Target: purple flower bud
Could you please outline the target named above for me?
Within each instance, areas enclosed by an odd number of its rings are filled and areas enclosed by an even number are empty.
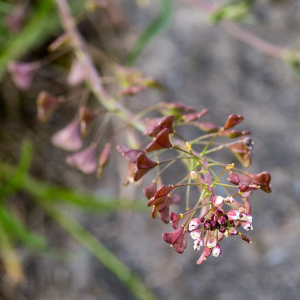
[[[222,233],[225,233],[226,229],[226,227],[220,227],[219,231]]]
[[[210,224],[211,224],[211,228],[212,230],[216,229],[217,222],[213,220],[212,220]]]
[[[220,216],[217,218],[217,222],[221,225],[225,225],[227,221],[225,217],[224,216]]]
[[[215,213],[215,214],[221,216],[219,215],[223,215],[223,211],[219,209],[217,209]]]

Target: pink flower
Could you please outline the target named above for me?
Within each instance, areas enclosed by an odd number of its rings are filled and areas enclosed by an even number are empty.
[[[195,218],[191,220],[189,224],[189,231],[192,231],[198,228],[201,222],[199,218]]]
[[[194,240],[200,239],[202,236],[202,231],[200,230],[193,230],[190,234],[191,238]]]
[[[63,97],[56,97],[52,95],[45,91],[41,91],[38,96],[37,101],[38,119],[40,122],[44,122],[45,121],[50,117],[52,113],[59,103],[63,101]]]
[[[238,220],[240,217],[240,211],[236,209],[232,209],[234,210],[230,210],[227,215],[228,215],[229,220]]]
[[[212,248],[216,246],[217,244],[217,239],[214,237],[210,237],[207,242],[206,245],[207,247]]]
[[[77,121],[73,121],[70,123],[65,127],[54,134],[51,139],[52,143],[57,147],[70,151],[75,151],[79,150],[82,146],[82,141],[79,132],[79,124]]]
[[[241,226],[246,230],[248,231],[249,229],[253,230],[252,224],[248,221],[240,221]]]
[[[32,80],[34,72],[38,67],[38,65],[36,62],[26,63],[15,62],[11,62],[8,66],[8,69],[12,76],[12,78],[17,87],[23,90],[27,90],[31,87],[32,83]]]
[[[222,252],[221,248],[219,244],[217,244],[212,250],[212,255],[215,257],[217,257],[222,254]]]
[[[203,247],[204,243],[203,238],[199,239],[194,240],[194,250],[199,251],[202,245]]]
[[[84,150],[80,152],[67,156],[66,160],[68,164],[77,168],[80,170],[84,173],[89,174],[94,172],[97,168],[97,164],[95,156],[95,150],[93,147],[89,147]]]

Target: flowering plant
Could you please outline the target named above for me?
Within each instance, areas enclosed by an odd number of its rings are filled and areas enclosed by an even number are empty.
[[[81,100],[74,119],[66,126],[54,134],[51,140],[54,145],[74,153],[67,156],[66,162],[87,174],[96,172],[99,178],[109,161],[116,136],[126,131],[129,137],[128,145],[116,145],[116,148],[128,161],[124,185],[141,181],[146,174],[156,168],[156,173],[150,185],[143,190],[148,202],[147,206],[152,208],[151,215],[154,219],[158,216],[166,224],[171,223],[174,230],[163,234],[164,241],[169,244],[179,253],[183,253],[187,245],[188,231],[197,252],[202,246],[203,251],[196,264],[200,264],[211,255],[218,257],[222,252],[220,244],[222,238],[235,235],[250,243],[250,239],[241,232],[253,229],[250,198],[253,191],[260,189],[267,193],[271,192],[270,182],[272,177],[266,171],[256,174],[251,174],[236,168],[232,162],[226,163],[219,162],[215,156],[218,151],[226,149],[232,152],[243,167],[249,167],[251,163],[250,153],[253,147],[253,142],[249,136],[250,131],[235,129],[244,120],[243,116],[232,114],[222,126],[201,120],[207,113],[207,109],[199,111],[180,102],[161,102],[138,113],[129,110],[122,101],[122,97],[130,97],[151,88],[162,88],[154,78],[145,77],[137,70],[119,65],[113,64],[113,79],[117,84],[117,91],[109,94],[104,87],[104,82],[87,50],[86,44],[77,29],[66,0],[56,1],[66,33],[49,47],[50,51],[60,51],[65,54],[65,46],[71,47],[75,54],[67,82],[74,87],[85,80],[89,88],[88,95],[91,91],[100,104],[96,110],[88,106],[86,99]],[[41,62],[25,63],[11,62],[9,69],[16,84],[23,90],[27,90],[32,83],[34,72],[46,64]],[[84,149],[82,139],[89,134],[89,130],[97,118],[102,118],[101,133],[105,131],[113,116],[122,120],[125,125],[104,143],[101,134]],[[38,96],[37,103],[39,121],[46,121],[58,106],[67,101],[64,97],[53,95],[43,90]],[[175,164],[181,164],[182,178],[175,183],[165,184],[164,174]],[[182,128],[193,127],[200,131],[193,140],[186,139]],[[170,211],[174,203],[181,208],[182,188],[186,191],[184,212]],[[153,139],[144,148],[140,139],[140,133]],[[197,189],[199,196],[195,199],[189,196],[191,189]],[[157,117],[148,117],[155,112],[161,115]],[[98,160],[96,152],[101,147],[101,153]]]

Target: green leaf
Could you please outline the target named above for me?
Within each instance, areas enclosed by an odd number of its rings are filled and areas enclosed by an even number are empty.
[[[155,19],[145,30],[139,38],[132,49],[127,58],[126,63],[127,66],[133,66],[140,55],[145,48],[156,35],[166,27],[170,19],[172,10],[171,1],[172,0],[161,0],[160,10],[159,14]]]
[[[242,2],[236,3],[227,3],[219,7],[217,11],[210,15],[209,20],[210,24],[215,24],[219,22],[227,20],[236,21],[241,21],[248,22],[253,21],[253,16],[249,13],[249,9],[250,7],[255,1],[251,0],[247,0]]]
[[[1,202],[0,203],[0,226],[2,226],[9,236],[14,236],[18,240],[22,242],[26,245],[35,249],[44,250],[47,246],[47,242],[45,238],[33,232],[29,231],[26,227],[18,218],[14,213],[10,211],[8,207]]]
[[[21,156],[20,161],[16,170],[13,175],[6,178],[7,179],[6,184],[2,187],[0,189],[0,197],[4,198],[13,193],[22,187],[24,180],[25,177],[29,169],[32,157],[33,151],[33,149],[32,144],[28,141],[24,141],[22,145]]]

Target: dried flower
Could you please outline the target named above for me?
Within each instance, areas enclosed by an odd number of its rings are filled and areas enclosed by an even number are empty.
[[[70,165],[75,167],[81,171],[86,174],[90,174],[96,171],[97,167],[97,164],[95,156],[95,151],[94,147],[89,147],[87,148],[74,154],[70,155],[66,157],[66,162]]]
[[[97,177],[100,178],[102,175],[104,169],[108,163],[110,156],[111,147],[111,143],[106,143],[104,148],[101,153],[99,157],[97,173]]]
[[[73,121],[70,123],[65,127],[54,134],[51,139],[52,143],[57,147],[70,151],[75,151],[79,150],[82,146],[82,141],[79,134],[79,124],[77,121]]]
[[[39,63],[35,62],[26,63],[16,62],[10,62],[8,66],[8,69],[16,86],[22,90],[27,90],[31,87],[32,83],[33,76],[35,71],[39,66]]]
[[[150,137],[154,137],[158,135],[163,129],[168,128],[169,132],[169,133],[173,133],[173,125],[174,117],[173,115],[169,115],[171,116],[167,116],[162,118],[149,119],[151,118],[146,119],[146,129],[144,133],[145,134],[149,135]]]
[[[172,245],[175,251],[179,253],[183,253],[187,245],[187,241],[186,232],[183,227],[179,227],[179,228],[172,232],[166,232],[162,234],[164,241]]]
[[[38,120],[41,122],[45,122],[51,115],[59,103],[63,101],[63,97],[56,97],[45,91],[41,91],[38,96],[37,101]]]
[[[169,139],[169,132],[168,128],[164,128],[151,143],[147,145],[146,150],[146,152],[156,151],[157,150],[171,148],[173,147]]]
[[[225,130],[233,127],[240,123],[244,120],[244,117],[240,115],[231,114],[228,118],[223,128],[225,129]]]
[[[88,132],[88,128],[89,124],[93,121],[98,114],[97,112],[89,110],[87,107],[83,106],[79,109],[80,130],[82,136],[85,137],[86,137]]]

